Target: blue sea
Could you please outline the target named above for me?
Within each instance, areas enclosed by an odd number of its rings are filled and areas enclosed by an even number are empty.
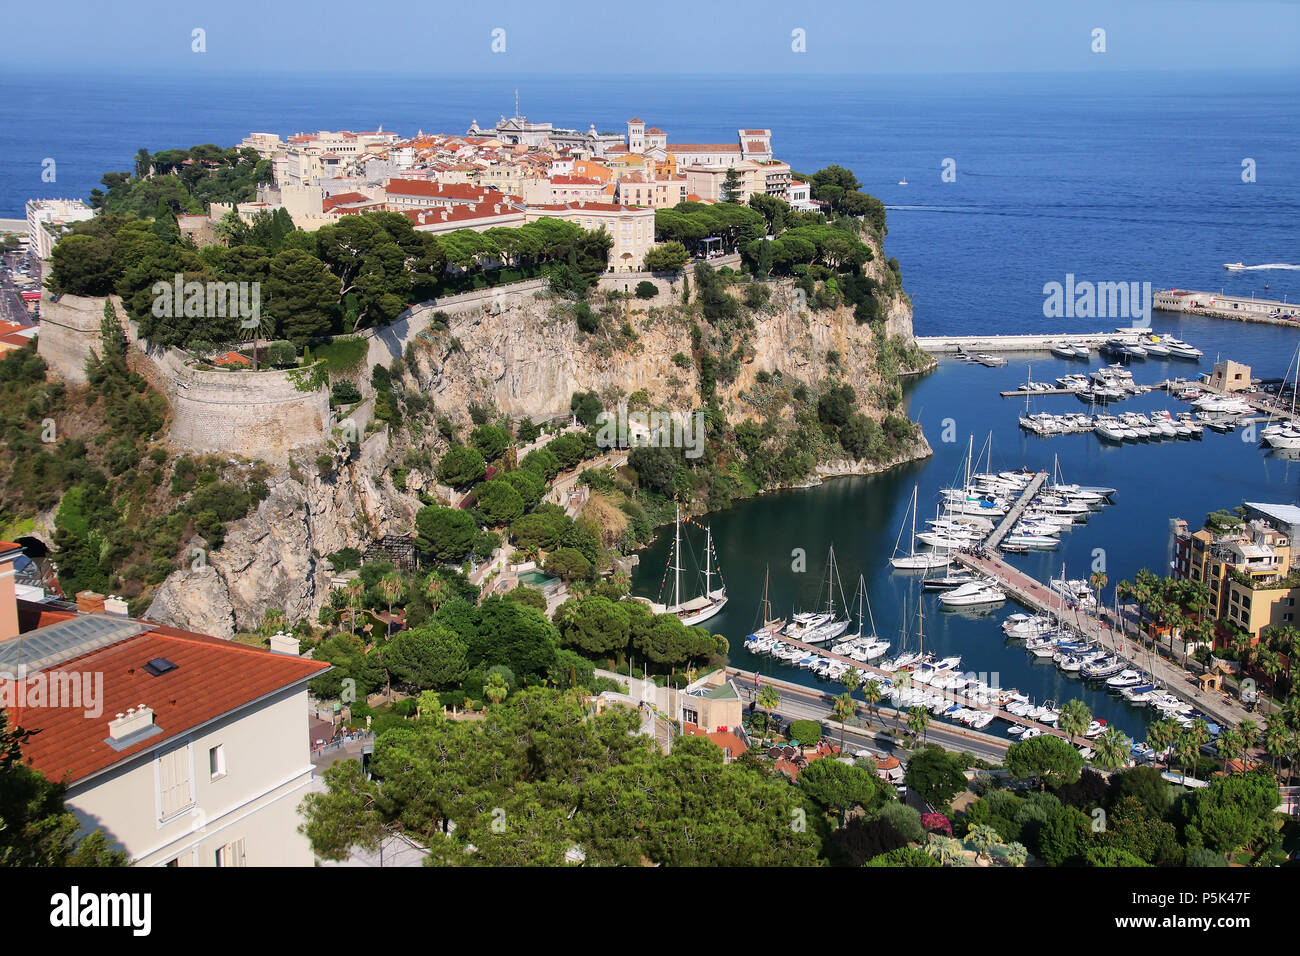
[[[1300,227],[1300,73],[1253,73],[993,75],[928,77],[506,76],[213,76],[0,76],[0,216],[18,217],[29,196],[86,196],[105,170],[130,169],[136,149],[234,143],[250,131],[295,132],[337,128],[462,132],[474,118],[486,127],[513,110],[517,88],[522,114],[562,126],[622,131],[633,114],[668,131],[671,141],[728,141],[743,127],[771,127],[775,153],[803,173],[834,163],[849,167],[890,208],[886,253],[899,259],[919,335],[1100,330],[1126,321],[1044,318],[1044,284],[1075,280],[1140,282],[1296,301],[1300,293]],[[936,493],[960,474],[969,437],[978,449],[989,440],[993,469],[1060,466],[1067,481],[1118,487],[1117,503],[1066,537],[1060,551],[1016,560],[1042,579],[1066,565],[1072,576],[1086,576],[1101,553],[1111,582],[1166,565],[1170,517],[1199,522],[1207,511],[1248,500],[1296,503],[1300,462],[1278,460],[1236,435],[1206,434],[1204,440],[1104,447],[1090,434],[1039,440],[1017,428],[1024,401],[996,395],[1031,376],[1041,381],[1099,364],[1067,363],[1045,353],[1018,357],[1002,370],[948,363],[907,389],[907,405],[935,446],[934,458],[880,476],[846,479],[742,502],[711,520],[732,603],[710,626],[738,645],[753,624],[765,569],[771,566],[771,597],[779,614],[814,604],[825,550],[834,542],[847,593],[864,574],[880,634],[915,629],[916,580],[890,573],[887,564],[914,484],[919,485],[923,518],[933,510]],[[995,616],[942,614],[927,596],[927,649],[964,655],[966,665],[1043,699],[1081,696],[1100,715],[1140,737],[1147,716],[1003,645]],[[1139,383],[1207,371],[1218,356],[1246,362],[1262,377],[1283,377],[1300,340],[1297,329],[1155,314],[1154,327],[1174,331],[1206,352],[1200,363],[1150,361],[1133,367]],[[668,550],[663,539],[646,551],[633,585],[640,594],[657,595]],[[1154,392],[1120,409],[1186,408]],[[1073,398],[1037,399],[1033,410],[1082,410]],[[40,182],[45,157],[57,161],[57,184]],[[1227,272],[1224,262],[1294,267]],[[791,570],[794,549],[808,554],[808,571]],[[738,665],[773,669],[738,650]],[[942,441],[946,422],[955,425],[955,441]],[[1242,181],[1247,159],[1255,181]]]

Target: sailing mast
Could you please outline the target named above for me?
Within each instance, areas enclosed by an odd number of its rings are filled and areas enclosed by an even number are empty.
[[[706,528],[705,572],[705,597],[711,600],[712,596],[711,591],[711,573],[712,553],[711,522]]]
[[[673,607],[680,607],[680,573],[681,569],[680,562],[681,558],[680,543],[680,504],[675,502],[675,527]]]

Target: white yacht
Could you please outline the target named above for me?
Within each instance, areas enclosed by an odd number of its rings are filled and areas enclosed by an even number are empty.
[[[994,585],[980,581],[965,584],[957,588],[939,595],[938,600],[940,604],[946,607],[969,607],[1002,603],[1006,598],[1006,593]]]

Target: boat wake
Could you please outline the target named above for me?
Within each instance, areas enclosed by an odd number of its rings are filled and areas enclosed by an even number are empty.
[[[1300,270],[1300,264],[1271,263],[1255,265],[1245,266],[1239,271],[1274,270]]]

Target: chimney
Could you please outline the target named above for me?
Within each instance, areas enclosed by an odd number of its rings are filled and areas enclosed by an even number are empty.
[[[0,642],[17,636],[19,632],[15,585],[13,562],[23,554],[21,546],[11,542],[0,541]]]
[[[141,731],[153,725],[154,715],[153,710],[140,703],[137,708],[129,708],[125,714],[117,713],[116,719],[109,721],[109,740],[118,741]]]
[[[124,616],[128,615],[128,605],[125,599],[117,595],[111,595],[104,601],[104,610],[106,613]]]
[[[298,656],[300,652],[300,643],[298,639],[289,634],[282,632],[278,632],[270,637],[270,648],[271,652],[292,656]]]
[[[76,593],[76,600],[78,612],[85,613],[101,613],[105,611],[105,596],[96,592],[86,590]]]

